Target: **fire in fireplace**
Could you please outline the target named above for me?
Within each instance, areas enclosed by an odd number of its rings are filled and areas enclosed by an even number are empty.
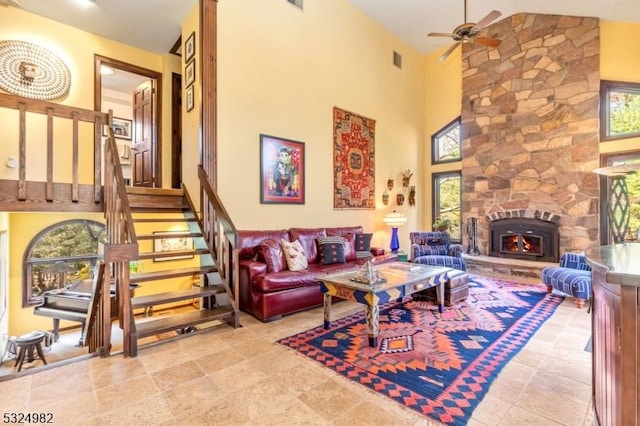
[[[490,222],[490,256],[540,261],[558,262],[558,238],[557,227],[555,223],[538,219],[524,218],[507,218]]]

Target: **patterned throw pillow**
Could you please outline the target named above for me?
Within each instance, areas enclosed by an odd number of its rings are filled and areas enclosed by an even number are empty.
[[[307,269],[308,263],[301,244],[297,239],[293,242],[289,242],[285,240],[281,240],[281,244],[289,270],[294,271],[299,271]]]
[[[356,234],[355,239],[356,259],[367,259],[374,256],[371,252],[371,244],[372,234]]]
[[[345,239],[340,236],[327,236],[325,237],[317,237],[316,239],[318,250],[319,263],[326,265],[337,263],[345,263],[344,245]]]

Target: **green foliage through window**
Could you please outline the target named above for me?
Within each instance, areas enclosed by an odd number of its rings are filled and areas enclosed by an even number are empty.
[[[460,136],[461,122],[460,116],[431,136],[432,138],[432,164],[444,163],[448,162],[461,160],[461,140]]]
[[[640,136],[640,84],[634,83],[615,82],[602,80],[600,93],[601,99],[600,114],[601,140],[608,140]]]
[[[103,224],[89,220],[71,220],[58,223],[43,230],[32,240],[25,253],[24,293],[23,302],[24,306],[36,304],[42,300],[42,294],[47,291],[63,288],[70,284],[90,278],[92,269],[98,258],[98,243],[106,241],[106,230]]]
[[[433,218],[448,219],[451,221],[451,226],[448,232],[453,240],[461,240],[461,211],[460,207],[461,203],[461,173],[460,171],[435,174],[433,176],[433,183],[434,205]]]

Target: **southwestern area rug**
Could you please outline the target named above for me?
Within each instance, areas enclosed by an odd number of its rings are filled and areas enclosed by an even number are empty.
[[[445,424],[465,425],[500,371],[513,356],[517,354],[535,332],[553,313],[562,301],[562,297],[547,295],[544,285],[530,285],[470,275],[470,293],[467,300],[446,308],[442,315],[433,302],[413,300],[409,297],[383,306],[380,313],[379,347],[369,348],[364,312],[333,321],[331,330],[324,330],[322,326],[279,340],[279,344],[292,348],[346,377],[388,397],[430,418]]]
[[[334,147],[333,157],[334,173],[334,209],[375,209],[375,120],[371,119],[334,107],[333,113]]]

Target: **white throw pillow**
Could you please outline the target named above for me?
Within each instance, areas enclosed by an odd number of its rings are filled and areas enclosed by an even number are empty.
[[[281,240],[281,244],[289,270],[294,271],[299,271],[307,269],[308,265],[308,262],[305,255],[304,250],[300,242],[297,240],[293,242],[289,242],[285,240]]]

